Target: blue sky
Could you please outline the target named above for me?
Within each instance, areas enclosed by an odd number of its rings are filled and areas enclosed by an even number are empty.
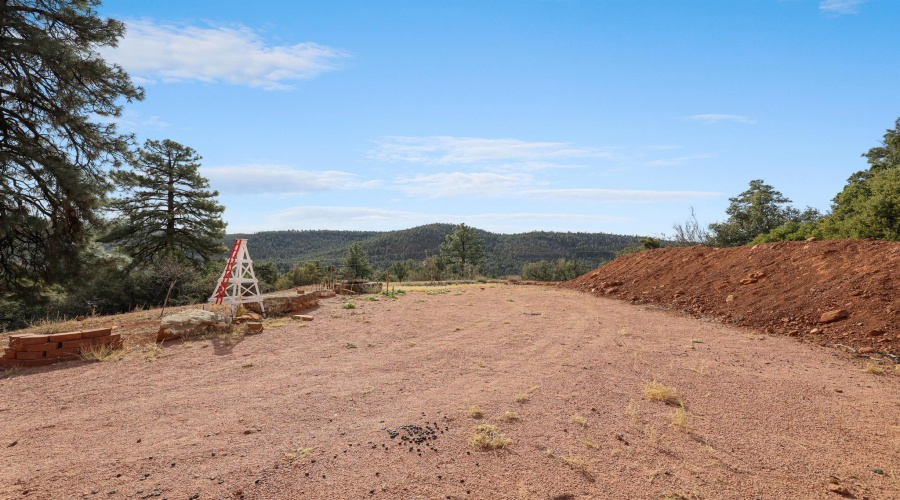
[[[204,157],[202,172],[219,192],[231,233],[279,229],[401,229],[431,222],[460,222],[503,233],[545,230],[654,234],[668,233],[694,209],[703,224],[723,219],[728,197],[742,192],[751,179],[764,178],[801,207],[809,205],[825,211],[850,174],[866,166],[860,155],[875,144],[900,114],[900,67],[894,63],[900,3],[892,0],[603,1],[599,0],[381,1],[105,0],[100,14],[126,21],[129,30],[117,49],[102,51],[106,58],[123,66],[146,90],[146,100],[127,106],[119,126],[142,140],[168,138],[194,148]]]

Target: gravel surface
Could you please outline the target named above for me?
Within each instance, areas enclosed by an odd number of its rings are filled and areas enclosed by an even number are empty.
[[[71,362],[23,372],[0,381],[0,498],[477,498],[567,499],[584,498],[841,498],[835,490],[861,498],[900,498],[900,377],[892,369],[880,375],[862,372],[860,361],[834,350],[573,291],[544,287],[486,285],[447,289],[447,293],[410,292],[396,300],[326,299],[311,313],[315,321],[290,323],[231,343],[224,340],[168,343],[159,359],[147,361],[137,352],[118,362]],[[468,446],[471,430],[478,424],[493,424],[511,443],[496,451],[478,451]],[[683,406],[647,399],[641,390],[652,380],[674,389]],[[484,410],[480,420],[470,416],[473,404]]]

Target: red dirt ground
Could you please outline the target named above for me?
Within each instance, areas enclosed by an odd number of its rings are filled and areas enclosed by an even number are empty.
[[[679,315],[577,292],[546,287],[473,286],[436,294],[411,292],[395,300],[368,301],[354,296],[355,309],[343,309],[341,297],[324,300],[309,323],[294,322],[250,337],[169,343],[156,361],[146,361],[139,346],[121,361],[90,363],[77,361],[21,372],[0,382],[0,498],[244,498],[437,499],[605,499],[718,498],[803,499],[842,498],[828,489],[842,489],[856,499],[900,499],[900,399],[894,367],[881,375],[862,372],[860,362],[841,352]],[[467,447],[467,436],[474,424],[494,423],[513,443],[501,451],[481,452]],[[652,379],[676,388],[686,409],[687,428],[672,424],[678,407],[643,398],[641,389]],[[444,431],[417,452],[399,444],[384,429],[426,424]],[[468,414],[472,404],[484,409],[485,417],[477,421]],[[300,448],[314,448],[310,456],[290,458]],[[518,412],[519,420],[498,420],[506,411]]]
[[[790,242],[731,248],[691,247],[658,249],[629,255],[615,260],[587,274],[559,286],[632,301],[639,304],[655,304],[703,318],[760,329],[770,333],[792,335],[809,342],[850,346],[861,353],[900,355],[900,242],[860,240],[835,240],[830,241]],[[820,323],[821,313],[842,308],[849,313],[849,317],[830,324]],[[754,282],[741,284],[746,278]]]

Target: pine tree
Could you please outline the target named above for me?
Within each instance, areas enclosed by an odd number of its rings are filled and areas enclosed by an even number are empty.
[[[103,166],[119,162],[129,147],[130,137],[118,134],[115,125],[106,120],[94,120],[89,117],[116,117],[121,115],[122,101],[143,100],[143,90],[134,86],[122,68],[107,63],[97,55],[98,48],[115,45],[125,31],[122,22],[100,17],[94,8],[100,0],[1,0],[0,5],[0,295],[33,291],[42,285],[63,282],[78,274],[83,254],[98,216],[100,201],[110,188]]]
[[[148,140],[142,149],[138,150],[131,163],[132,169],[115,171],[112,175],[115,181],[126,190],[125,196],[113,201],[111,206],[119,215],[113,229],[101,241],[115,244],[132,259],[131,267],[149,264],[165,256],[175,256],[198,264],[226,251],[222,243],[226,225],[220,217],[225,208],[216,202],[217,191],[210,191],[208,181],[198,173],[200,156],[192,149],[170,140],[158,141]]]
[[[446,241],[440,244],[440,250],[441,258],[455,268],[458,273],[468,273],[482,262],[484,258],[484,254],[482,248],[483,241],[477,237],[477,234],[475,229],[462,223],[454,227],[453,233],[446,235]]]
[[[348,272],[348,278],[353,279],[365,279],[371,276],[372,272],[372,268],[369,262],[368,257],[365,251],[359,243],[353,243],[348,248],[347,254],[344,262],[344,266]]]

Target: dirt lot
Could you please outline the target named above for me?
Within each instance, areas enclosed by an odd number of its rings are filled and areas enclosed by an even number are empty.
[[[138,347],[121,362],[72,362],[20,373],[0,381],[0,498],[415,498],[764,498],[842,498],[828,489],[845,491],[849,498],[900,498],[900,374],[890,365],[880,374],[863,372],[863,362],[837,350],[637,306],[568,289],[487,285],[450,288],[446,293],[411,292],[394,301],[352,299],[355,309],[343,309],[341,298],[325,299],[307,323],[289,323],[250,337],[170,343],[154,361]],[[501,451],[476,451],[466,444],[473,425],[492,423],[512,442]],[[641,391],[652,380],[676,389],[683,406],[649,400]],[[431,440],[411,444],[401,438],[420,436],[418,425]],[[470,416],[473,404],[484,410],[481,420]],[[505,412],[515,412],[519,419],[501,420]]]

